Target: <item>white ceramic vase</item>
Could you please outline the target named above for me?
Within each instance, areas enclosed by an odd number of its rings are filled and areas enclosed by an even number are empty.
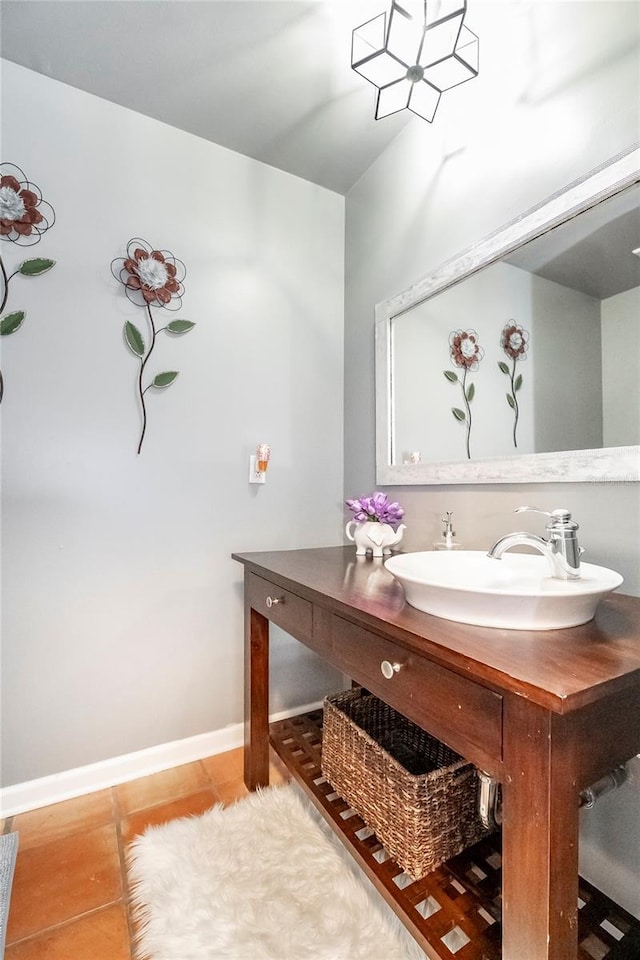
[[[356,555],[364,555],[370,552],[376,557],[391,554],[391,548],[399,544],[406,528],[404,524],[400,525],[396,531],[390,524],[373,521],[367,521],[361,522],[352,520],[347,523],[345,530],[346,535],[349,540],[356,543]]]

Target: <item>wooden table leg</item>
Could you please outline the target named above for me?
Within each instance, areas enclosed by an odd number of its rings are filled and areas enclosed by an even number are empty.
[[[503,960],[577,960],[577,947],[579,803],[577,781],[569,737],[563,736],[563,718],[518,697],[505,699],[505,726],[503,804]]]
[[[244,731],[244,778],[246,786],[250,790],[269,785],[269,745],[268,722],[269,700],[269,620],[252,608],[246,600],[245,605],[245,680]]]

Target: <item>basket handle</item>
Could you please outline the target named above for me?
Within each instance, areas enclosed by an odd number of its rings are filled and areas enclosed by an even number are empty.
[[[476,775],[476,767],[470,762],[468,762],[456,770],[452,772],[456,781],[463,782]]]

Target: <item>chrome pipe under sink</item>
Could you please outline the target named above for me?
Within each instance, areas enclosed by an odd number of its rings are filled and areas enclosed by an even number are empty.
[[[478,813],[483,827],[489,831],[494,831],[502,825],[502,802],[500,782],[483,771],[478,770],[478,776],[480,787],[478,795]],[[629,771],[626,763],[614,768],[579,794],[579,807],[587,809],[592,809],[601,797],[623,785],[629,778]]]

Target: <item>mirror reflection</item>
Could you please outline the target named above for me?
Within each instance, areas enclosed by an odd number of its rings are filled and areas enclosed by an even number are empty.
[[[458,283],[390,319],[390,464],[477,460],[533,454],[640,445],[640,188],[637,184],[596,205]]]
[[[376,477],[379,484],[543,482],[547,481],[638,482],[640,476],[640,147],[635,145],[442,265],[432,274],[376,306]]]

